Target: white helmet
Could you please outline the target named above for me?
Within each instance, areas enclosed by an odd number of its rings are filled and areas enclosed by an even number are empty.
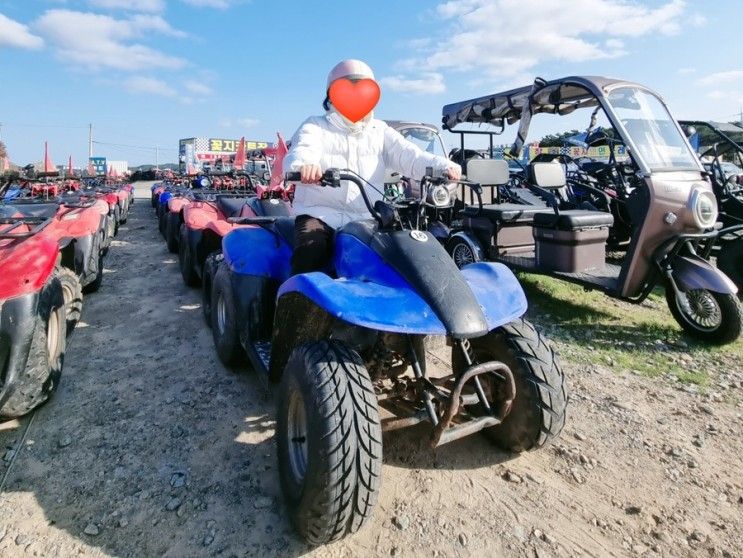
[[[354,59],[346,59],[337,64],[330,72],[327,79],[327,89],[336,80],[341,78],[360,79],[375,79],[373,71],[365,62]]]

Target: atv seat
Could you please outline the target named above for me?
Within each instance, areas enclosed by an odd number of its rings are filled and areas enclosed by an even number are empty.
[[[294,247],[295,233],[294,235],[295,227],[295,217],[277,217],[272,226],[272,227],[275,232],[284,239],[285,242],[292,248]]]
[[[614,220],[613,216],[609,213],[597,211],[577,210],[566,210],[557,214],[552,211],[535,214],[533,218],[534,226],[549,229],[553,229],[567,231],[573,231],[592,228],[612,227]]]
[[[228,196],[220,196],[222,195],[216,197],[217,208],[223,213],[226,218],[239,216],[243,207],[248,200],[248,198],[240,198]]]
[[[474,206],[468,206],[462,211],[462,215],[470,217],[483,217],[495,223],[520,223],[531,222],[538,213],[550,213],[555,214],[553,210],[545,206],[524,205],[509,203],[503,203],[501,204],[491,204],[483,205],[478,214],[478,208]]]
[[[20,215],[23,217],[37,217],[47,219],[56,215],[59,206],[55,203],[15,203],[6,206],[11,213]]]

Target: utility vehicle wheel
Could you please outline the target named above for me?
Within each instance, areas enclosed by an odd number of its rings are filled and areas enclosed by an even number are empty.
[[[22,416],[45,402],[57,387],[62,369],[66,343],[66,331],[64,303],[62,288],[59,279],[53,277],[40,292],[36,312],[33,335],[25,368],[22,372],[15,389],[9,398],[0,408],[0,416],[10,418]]]
[[[212,327],[211,317],[212,309],[212,289],[213,281],[217,271],[219,264],[223,260],[221,253],[214,252],[206,258],[202,274],[202,310],[204,319],[206,323],[207,327]]]
[[[182,224],[180,228],[180,239],[178,244],[179,264],[183,280],[186,285],[192,287],[199,285],[199,277],[196,273],[195,269],[195,263],[191,248],[189,245],[186,225]]]
[[[560,434],[565,422],[568,397],[565,378],[557,357],[544,338],[528,321],[521,319],[496,329],[485,336],[470,340],[475,362],[500,361],[509,367],[514,377],[516,389],[516,395],[510,411],[501,424],[483,431],[485,435],[499,447],[508,451],[519,452],[536,449],[550,442]],[[500,381],[493,375],[480,375],[480,379],[489,402],[498,401],[502,395]],[[455,373],[460,374],[466,370],[466,364],[460,348],[455,346],[452,351],[452,368]]]
[[[168,212],[166,218],[166,241],[168,250],[172,253],[179,253],[179,231],[181,223],[179,214]]]
[[[281,484],[293,522],[300,535],[310,544],[325,544],[355,532],[370,519],[379,492],[382,460],[382,435],[377,400],[367,370],[358,354],[338,341],[320,341],[306,344],[294,349],[285,368],[281,382],[277,423],[278,460]]]
[[[738,298],[743,297],[743,237],[738,239],[724,243],[717,259],[717,267],[724,273],[735,283],[738,288]]]
[[[78,276],[71,270],[64,267],[58,267],[56,271],[56,275],[60,282],[64,300],[66,319],[66,334],[70,335],[80,319],[83,303],[83,298],[82,289]]]
[[[95,269],[95,279],[90,283],[83,287],[82,291],[86,294],[97,292],[101,287],[103,279],[104,263],[103,252],[101,248],[102,242],[102,233],[95,235],[93,243],[93,246],[91,258],[91,268]]]
[[[674,318],[687,333],[698,340],[708,343],[718,345],[726,344],[735,341],[740,335],[743,328],[743,310],[740,302],[735,295],[718,293],[703,289],[697,289],[681,293],[678,297],[671,287],[666,287],[666,299],[670,310]]]
[[[214,344],[219,358],[226,366],[231,367],[235,366],[244,360],[245,354],[239,338],[239,331],[236,316],[235,302],[228,267],[224,264],[220,264],[213,281],[211,298],[212,302],[211,311],[212,332]]]
[[[475,251],[470,244],[460,237],[453,237],[446,243],[446,248],[457,266],[460,269],[466,265],[480,261],[480,257]]]

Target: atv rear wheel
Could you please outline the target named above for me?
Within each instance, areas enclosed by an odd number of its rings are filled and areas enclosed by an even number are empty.
[[[120,224],[126,224],[128,219],[128,201],[123,201],[122,204],[120,212]]]
[[[568,399],[565,378],[556,355],[545,339],[528,321],[521,319],[496,329],[484,336],[470,340],[475,362],[500,361],[509,367],[514,377],[516,388],[516,395],[509,412],[501,424],[484,430],[484,434],[499,447],[507,451],[518,452],[536,449],[550,442],[558,436],[564,426]],[[490,402],[498,401],[500,394],[500,384],[486,375],[479,376]],[[455,374],[462,374],[467,368],[460,347],[454,346],[452,354],[452,367]]]
[[[95,266],[96,273],[95,278],[92,282],[83,287],[82,292],[86,294],[97,292],[100,288],[103,280],[104,262],[103,252],[101,248],[102,242],[102,233],[99,233],[94,236],[91,259],[91,263]]]
[[[206,323],[207,327],[212,327],[211,317],[212,309],[212,289],[213,281],[219,265],[222,260],[222,254],[218,252],[214,252],[206,258],[202,274],[202,310],[204,319]]]
[[[195,270],[195,261],[188,240],[188,234],[186,224],[181,224],[180,229],[178,248],[179,260],[179,265],[183,280],[186,285],[190,287],[194,287],[199,285],[199,277]]]
[[[46,401],[57,387],[62,369],[66,343],[65,307],[61,284],[58,278],[52,277],[40,292],[37,305],[34,329],[26,365],[19,378],[14,391],[0,409],[0,416],[10,418],[19,417],[31,411]]]
[[[161,234],[164,239],[166,235],[167,223],[167,216],[169,212],[167,206],[161,208],[158,219],[158,227]]]
[[[59,266],[56,271],[56,275],[60,282],[64,300],[66,319],[66,333],[69,337],[80,319],[83,303],[82,287],[78,277],[72,270]]]
[[[114,224],[114,236],[117,236],[119,231],[120,219],[120,211],[118,205],[114,208],[113,214]]]
[[[285,368],[281,382],[277,423],[277,439],[280,479],[289,512],[299,534],[310,544],[327,544],[357,531],[370,519],[380,488],[382,457],[382,434],[377,401],[370,378],[359,355],[338,341],[320,341],[306,344],[294,349]]]
[[[219,266],[213,281],[211,298],[212,302],[211,311],[211,317],[213,340],[218,355],[223,364],[229,367],[233,367],[239,364],[244,360],[245,354],[244,349],[240,343],[235,304],[229,270],[223,262]]]
[[[166,241],[168,249],[171,253],[179,253],[179,232],[181,223],[180,214],[176,214],[168,211],[166,218]]]

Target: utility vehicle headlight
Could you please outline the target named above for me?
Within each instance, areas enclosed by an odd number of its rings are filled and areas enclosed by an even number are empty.
[[[431,192],[431,202],[438,207],[442,207],[450,205],[451,201],[451,197],[449,191],[445,185],[437,185]]]
[[[718,215],[718,210],[716,200],[714,196],[711,192],[697,189],[692,192],[690,203],[695,223],[698,227],[704,229],[712,227],[716,222]]]

